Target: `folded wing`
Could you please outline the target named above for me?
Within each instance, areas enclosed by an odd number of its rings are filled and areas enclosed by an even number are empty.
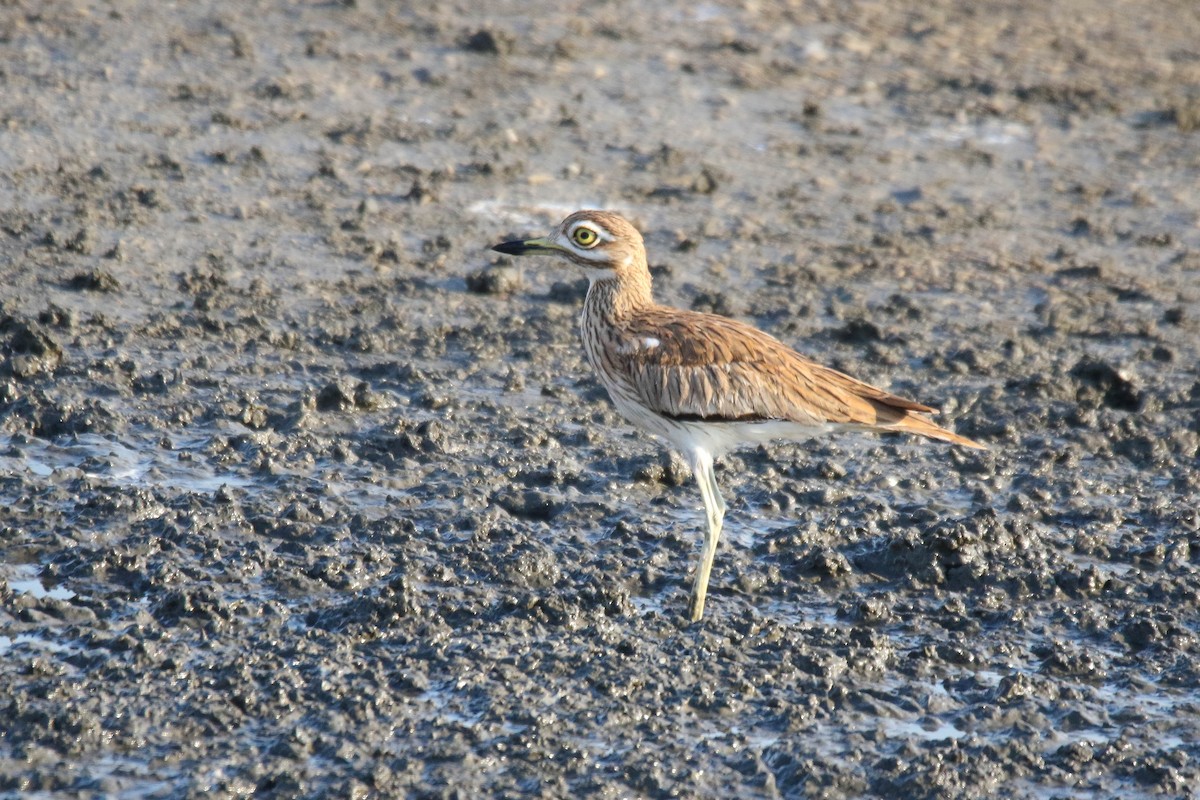
[[[622,339],[616,357],[643,404],[658,413],[679,420],[714,422],[748,422],[782,420],[807,425],[841,424],[901,430],[976,447],[981,445],[949,432],[921,416],[935,410],[885,391],[806,358],[761,331],[729,318],[658,307],[650,314],[630,320],[620,331]]]

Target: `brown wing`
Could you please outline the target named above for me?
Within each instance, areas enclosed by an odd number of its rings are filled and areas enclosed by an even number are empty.
[[[618,360],[623,360],[641,401],[660,414],[683,419],[714,421],[784,420],[805,424],[831,423],[894,427],[910,416],[909,412],[933,412],[931,408],[897,396],[807,359],[768,335],[733,319],[660,307],[633,318],[622,326]]]

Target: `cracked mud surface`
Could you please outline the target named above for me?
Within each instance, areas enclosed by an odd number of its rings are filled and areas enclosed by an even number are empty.
[[[840,12],[835,4],[527,4],[421,10],[364,1],[320,4],[10,3],[0,10],[0,591],[0,794],[25,797],[466,796],[1180,797],[1200,785],[1200,371],[1200,17],[1189,2],[1139,3],[927,3],[908,13],[871,1]],[[717,470],[730,507],[703,625],[681,625],[704,516],[690,476],[617,417],[584,363],[574,327],[585,283],[563,263],[499,258],[487,246],[548,228],[579,207],[611,207],[644,231],[660,301],[749,320],[820,360],[944,410],[939,420],[993,448],[982,455],[902,438],[843,437],[740,451]]]

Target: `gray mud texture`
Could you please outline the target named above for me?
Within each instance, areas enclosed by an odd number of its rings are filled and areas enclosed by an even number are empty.
[[[1200,12],[1194,2],[665,2],[6,2],[0,8],[0,797],[532,797],[1113,798],[1200,796]],[[899,437],[848,436],[741,450],[717,469],[730,508],[702,624],[682,623],[705,516],[687,471],[619,418],[584,362],[575,329],[585,282],[567,263],[495,255],[491,243],[546,231],[570,210],[617,209],[644,230],[660,301],[748,320],[822,361],[942,409],[941,422],[992,447],[982,453]]]

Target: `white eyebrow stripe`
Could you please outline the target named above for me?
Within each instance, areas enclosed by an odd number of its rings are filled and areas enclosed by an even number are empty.
[[[573,224],[568,231],[568,237],[573,237],[576,231],[581,228],[586,228],[596,233],[601,242],[611,242],[616,239],[611,233],[604,228],[596,224],[585,220],[581,220]]]

